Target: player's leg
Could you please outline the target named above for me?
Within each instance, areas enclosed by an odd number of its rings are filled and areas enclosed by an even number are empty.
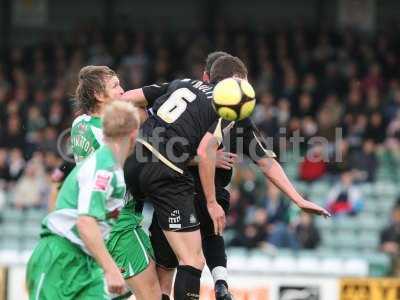
[[[175,300],[198,299],[200,290],[200,279],[202,270],[204,266],[204,257],[202,251],[200,230],[198,228],[199,224],[196,215],[194,204],[194,195],[193,180],[190,175],[180,175],[172,170],[165,170],[171,174],[160,188],[155,190],[151,196],[158,222],[169,244],[178,258],[179,264],[177,271],[174,287],[174,296]]]
[[[51,269],[52,268],[48,266],[52,264],[52,262],[50,255],[50,251],[48,248],[47,242],[43,239],[41,239],[36,247],[33,252],[27,264],[26,281],[27,288],[30,300],[42,299],[46,296],[43,295],[49,293],[43,289],[48,274]]]
[[[199,224],[196,215],[194,205],[194,194],[193,179],[191,175],[185,173],[181,173],[163,163],[159,162],[151,163],[145,163],[140,173],[140,187],[147,195],[148,199],[152,202],[157,218],[159,224],[163,231],[167,233],[166,237],[171,247],[181,262],[178,268],[174,288],[174,296],[175,300],[199,299],[200,281],[201,274],[204,264],[204,259],[202,253],[200,232],[198,228]],[[170,230],[187,230],[187,232],[174,232]],[[134,174],[137,178],[138,173]]]
[[[125,279],[128,285],[134,292],[135,296],[137,300],[161,300],[161,291],[157,276],[155,263],[151,260],[147,268],[142,272],[135,276]]]
[[[27,286],[30,300],[39,300],[98,299],[102,300],[108,298],[105,292],[104,285],[103,274],[100,268],[95,261],[76,246],[72,245],[69,241],[57,236],[52,235],[41,239],[38,245],[35,249],[29,261],[27,269]],[[93,297],[81,297],[82,294],[93,295]]]
[[[173,278],[174,280],[175,270],[177,269],[167,269],[163,267],[159,266],[156,267],[158,277],[160,284],[163,300],[166,300],[170,299],[170,296],[172,292]]]
[[[117,265],[120,269],[130,289],[134,292],[136,299],[140,300],[145,299],[157,300],[161,299],[161,291],[153,258],[154,256],[149,237],[146,234],[141,227],[136,227],[121,231],[117,230],[111,232],[107,243],[107,247],[110,253]]]
[[[92,277],[90,284],[83,288],[77,293],[76,293],[72,299],[77,300],[109,300],[110,298],[104,278],[104,272],[96,262],[91,258],[88,260],[86,260],[87,268],[86,272],[82,272],[83,274],[76,275],[77,279],[75,282],[76,286],[79,288],[81,280],[79,277],[83,276]]]
[[[190,300],[199,299],[200,285],[200,279],[203,267],[204,267],[204,257],[202,251],[200,230],[196,229],[195,231],[181,232],[183,231],[178,232],[168,231],[164,230],[164,233],[171,247],[177,256],[179,261],[174,287],[174,298],[177,300]]]
[[[150,239],[153,249],[155,249],[155,260],[157,267],[156,267],[158,278],[160,283],[161,291],[163,296],[162,300],[168,300],[171,295],[174,275],[176,269],[179,264],[176,256],[169,244],[166,238],[159,225],[155,214],[153,214],[152,221],[150,227],[149,226]]]
[[[174,296],[176,300],[181,299],[196,299],[195,295],[199,293],[201,271],[204,265],[204,260],[201,252],[200,239],[198,238],[197,243],[199,246],[199,261],[193,259],[192,253],[193,247],[197,244],[194,240],[189,238],[185,239],[188,235],[194,232],[173,232],[168,231],[162,232],[159,226],[153,222],[150,228],[152,245],[157,250],[155,255],[158,266],[157,271],[163,296],[162,300],[168,300],[171,294],[172,284],[176,266],[177,272],[174,289]],[[182,258],[180,267],[178,264],[177,256]],[[167,242],[167,236],[171,237],[171,232],[173,241]],[[171,247],[169,242],[172,242]],[[186,296],[189,294],[193,296]]]
[[[227,281],[228,277],[227,272],[227,260],[224,240],[222,236],[216,235],[208,235],[203,237],[203,241],[202,242],[205,259],[209,269],[210,269],[213,279],[215,287],[216,300],[228,300],[232,298],[228,290],[228,285]]]
[[[218,300],[229,300],[233,298],[228,291],[227,274],[227,259],[225,245],[223,237],[215,234],[214,233],[213,223],[209,215],[206,205],[206,201],[201,193],[197,193],[195,201],[196,211],[200,221],[200,226],[202,237],[202,246],[207,265],[211,272],[214,281],[216,298]],[[217,188],[217,201],[223,208],[226,214],[229,212],[229,192],[222,188]]]

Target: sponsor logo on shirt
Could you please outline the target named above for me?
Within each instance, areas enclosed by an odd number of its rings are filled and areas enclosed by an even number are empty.
[[[111,179],[111,173],[102,171],[98,171],[95,176],[95,181],[94,188],[95,190],[104,192],[107,190],[109,183]]]

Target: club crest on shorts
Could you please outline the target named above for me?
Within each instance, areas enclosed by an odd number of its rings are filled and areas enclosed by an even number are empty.
[[[188,221],[192,224],[195,224],[197,221],[197,219],[194,214],[191,214],[190,216],[190,220]]]
[[[169,228],[174,229],[180,229],[181,227],[180,220],[181,222],[180,212],[179,210],[175,210],[170,213],[170,216],[168,220],[169,226]]]

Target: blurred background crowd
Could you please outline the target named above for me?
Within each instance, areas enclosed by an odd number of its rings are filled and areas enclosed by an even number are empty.
[[[125,90],[185,77],[201,78],[205,57],[209,51],[224,50],[241,58],[249,68],[249,80],[256,89],[258,102],[253,119],[265,136],[274,138],[271,145],[296,186],[313,200],[323,204],[334,214],[334,221],[344,216],[353,217],[363,213],[368,195],[362,187],[374,185],[379,179],[378,172],[385,164],[383,182],[397,182],[400,178],[400,76],[399,62],[400,36],[390,28],[368,35],[347,30],[327,30],[297,25],[290,31],[249,31],[244,24],[231,26],[220,20],[207,34],[194,30],[183,31],[178,34],[123,30],[103,32],[98,30],[95,24],[84,24],[69,34],[71,40],[64,44],[61,39],[47,39],[31,47],[10,47],[0,61],[0,207],[11,207],[19,209],[46,209],[51,189],[50,174],[61,162],[57,146],[58,135],[71,126],[74,114],[72,97],[79,69],[88,64],[107,65],[116,70]],[[231,246],[266,249],[286,248],[293,249],[313,249],[321,247],[322,231],[310,216],[298,213],[285,197],[262,177],[255,167],[242,162],[238,164],[231,188],[231,213],[228,219],[227,239]],[[393,203],[396,208],[390,216],[386,211],[383,217],[386,228],[381,232],[381,249],[395,255],[399,254],[400,236],[400,204]],[[298,153],[294,154],[295,143],[290,139],[296,132],[305,139],[300,145]],[[315,199],[308,193],[314,185],[324,185],[325,189]],[[322,137],[316,141],[313,136]]]

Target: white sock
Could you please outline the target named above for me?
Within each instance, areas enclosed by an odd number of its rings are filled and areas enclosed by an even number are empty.
[[[215,267],[211,272],[214,281],[214,285],[218,280],[225,280],[223,281],[227,282],[227,277],[228,279],[227,269],[225,267],[219,266],[217,267]]]

